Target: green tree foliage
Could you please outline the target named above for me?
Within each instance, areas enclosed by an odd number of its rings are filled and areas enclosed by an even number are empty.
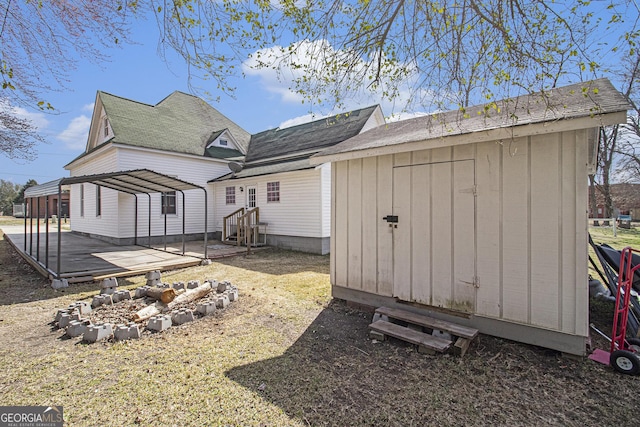
[[[32,159],[35,155],[34,147],[39,142],[44,142],[33,123],[18,114],[18,108],[40,111],[52,111],[55,107],[46,100],[47,94],[53,91],[63,91],[67,89],[68,73],[76,67],[79,57],[98,62],[106,59],[105,49],[115,46],[128,39],[128,27],[137,7],[136,1],[114,0],[94,0],[88,1],[54,0],[41,1],[29,0],[0,0],[0,153],[12,159]]]
[[[606,64],[615,63],[613,59],[635,54],[639,34],[637,1],[615,0],[606,2],[529,0],[383,1],[359,0],[296,0],[264,1],[152,0],[159,22],[164,46],[175,49],[205,78],[213,79],[221,90],[234,91],[229,79],[243,66],[273,68],[285,80],[293,82],[293,88],[311,102],[340,103],[367,88],[380,96],[438,108],[462,107],[500,97],[550,88],[558,84],[598,77],[608,72]]]
[[[12,215],[13,211],[13,200],[17,195],[20,189],[20,184],[14,184],[13,182],[4,180],[0,180],[0,211],[5,215]]]
[[[19,204],[24,203],[24,196],[25,190],[31,187],[38,185],[37,181],[33,179],[30,179],[21,187],[13,200],[13,203]]]

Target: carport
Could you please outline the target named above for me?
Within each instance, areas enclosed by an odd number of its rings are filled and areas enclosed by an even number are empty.
[[[57,181],[58,212],[61,212],[61,195],[64,187],[74,184],[89,183],[135,196],[134,229],[134,245],[146,247],[152,249],[151,242],[151,194],[175,191],[182,193],[182,255],[185,255],[185,225],[186,211],[184,191],[201,189],[204,194],[204,222],[203,226],[204,244],[204,258],[207,259],[207,193],[204,187],[147,169],[133,170],[63,178]],[[61,278],[61,256],[56,256],[56,265],[54,270],[49,264],[49,221],[45,222],[45,248],[44,259],[40,260],[40,215],[37,211],[35,232],[36,238],[35,252],[34,254],[33,236],[34,232],[33,215],[28,219],[25,215],[24,230],[24,252],[38,264],[43,267],[55,278]],[[147,236],[148,240],[146,245],[139,242],[138,206],[140,197],[146,195],[149,205],[148,229]],[[41,191],[33,191],[24,197],[32,202],[32,198],[56,194],[51,185]],[[57,224],[57,255],[61,254],[61,236],[62,230],[60,220]],[[163,239],[165,252],[167,249],[167,222],[165,214]],[[45,218],[49,218],[49,212],[45,212]]]

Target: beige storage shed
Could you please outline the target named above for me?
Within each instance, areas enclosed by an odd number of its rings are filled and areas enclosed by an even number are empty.
[[[588,172],[594,166],[598,127],[626,122],[627,101],[605,78],[480,106],[422,117],[377,127],[313,156],[314,163],[332,162],[331,281],[333,297],[368,305],[398,307],[477,328],[480,332],[575,354],[584,354],[588,334],[587,223]]]

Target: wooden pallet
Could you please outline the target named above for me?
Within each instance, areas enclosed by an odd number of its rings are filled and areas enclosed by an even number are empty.
[[[453,342],[437,337],[383,320],[379,320],[369,325],[370,329],[386,336],[390,336],[419,346],[420,351],[430,350],[440,352],[442,353],[447,351]]]
[[[449,341],[415,329],[415,327],[442,331],[449,333],[454,338],[455,343],[452,349],[453,353],[461,356],[465,354],[471,342],[478,334],[478,330],[427,316],[399,309],[384,307],[380,307],[374,312],[383,319],[379,320],[369,325],[370,329],[386,336],[392,336],[434,351],[442,352],[448,350],[452,341]],[[449,345],[443,350],[441,349],[444,344],[436,342],[434,344],[431,338],[449,342]],[[392,322],[393,320],[403,322],[408,324],[407,328]],[[393,327],[386,326],[388,325],[373,327],[380,322],[393,325]],[[389,333],[385,332],[382,328],[386,328]],[[419,339],[423,340],[419,342],[414,342]]]

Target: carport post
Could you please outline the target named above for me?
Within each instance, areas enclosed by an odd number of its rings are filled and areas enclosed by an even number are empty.
[[[138,214],[138,199],[137,194],[134,194],[135,199],[135,203],[134,214],[135,215],[134,220],[134,245],[137,245],[137,230],[138,226],[137,222]]]
[[[167,243],[166,239],[167,235],[167,200],[166,193],[162,193],[161,197],[163,198],[162,203],[162,208],[164,220],[164,233],[163,237],[164,249],[166,252],[166,247]]]
[[[185,219],[186,215],[185,206],[185,195],[183,191],[182,190],[178,190],[182,195],[182,254],[184,257],[185,251]]]
[[[48,270],[49,248],[49,220],[48,222],[49,214],[49,195],[45,195],[45,219],[46,223],[45,228],[45,266]]]
[[[29,209],[29,255],[33,256],[33,221],[32,208],[33,200],[34,199],[30,198]]]
[[[61,223],[58,219],[57,242],[57,263],[56,272],[57,279],[61,279],[61,260],[62,256],[61,251]],[[61,188],[62,184],[62,180],[58,185],[58,212],[61,212],[62,196],[61,198],[62,192]]]
[[[147,194],[148,198],[148,246],[150,249],[151,245],[151,196],[148,192]]]
[[[40,198],[38,195],[37,199],[37,203],[36,222],[36,229],[37,233],[36,242],[37,247],[36,252],[36,259],[39,263],[40,260],[39,258],[40,248],[40,224],[39,220],[40,218],[39,214],[40,210]]]
[[[24,249],[25,254],[27,250],[27,207],[30,205],[27,203],[27,199],[23,199],[23,207],[24,227],[24,241],[23,243]]]
[[[207,259],[208,257],[207,247],[208,227],[207,223],[208,219],[208,214],[207,210],[208,206],[207,199],[207,193],[206,188],[202,188],[204,192],[204,223],[205,227],[204,234],[204,258]]]

